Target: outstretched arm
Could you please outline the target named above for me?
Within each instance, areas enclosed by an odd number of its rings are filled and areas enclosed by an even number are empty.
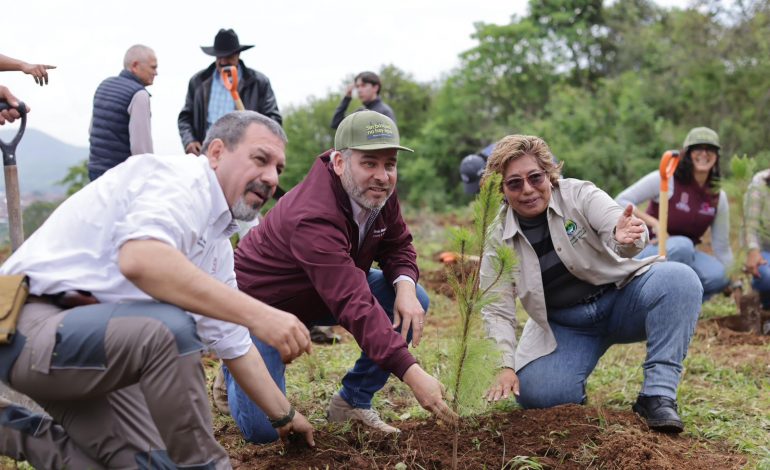
[[[57,66],[41,64],[32,64],[0,54],[0,71],[20,71],[33,76],[35,82],[42,86],[48,83],[48,70],[57,68],[55,67]]]
[[[154,239],[139,239],[125,242],[119,250],[119,265],[122,274],[140,289],[155,299],[172,304],[191,312],[246,326],[254,336],[278,350],[284,362],[289,362],[303,353],[311,351],[311,344],[308,330],[295,316],[272,307],[230,287],[208,275],[193,264],[179,251],[169,244]]]
[[[272,379],[258,350],[252,345],[247,354],[234,359],[223,359],[233,377],[253,402],[272,420],[280,419],[289,413],[291,405]],[[303,435],[306,441],[310,446],[314,446],[313,433],[313,427],[300,412],[295,412],[293,419],[283,427],[277,428],[280,438],[285,441],[292,432]]]

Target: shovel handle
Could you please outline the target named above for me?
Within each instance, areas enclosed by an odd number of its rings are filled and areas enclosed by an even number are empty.
[[[658,252],[659,256],[666,256],[667,230],[668,208],[668,202],[669,180],[673,175],[680,160],[680,153],[676,150],[671,150],[665,152],[662,156],[659,169],[661,181],[660,188],[658,223]]]
[[[680,155],[678,150],[669,150],[664,153],[661,159],[659,170],[661,178],[661,190],[668,191],[668,181],[673,175],[680,161]]]
[[[22,213],[20,197],[20,189],[16,164],[12,165],[5,165],[4,170],[6,199],[8,215],[9,231],[12,251],[18,249],[24,241]]]
[[[22,243],[24,238],[23,234],[22,215],[20,200],[20,192],[16,162],[16,148],[24,133],[26,126],[27,115],[25,103],[19,101],[19,106],[15,107],[21,116],[21,124],[16,135],[10,142],[6,142],[0,139],[0,150],[2,150],[3,158],[6,198],[11,246],[14,252]],[[0,100],[0,111],[14,108],[4,100]]]
[[[19,101],[19,107],[14,107],[12,106],[4,100],[0,100],[0,111],[11,109],[16,109],[19,113],[21,117],[21,124],[14,138],[9,142],[0,139],[0,150],[2,150],[3,156],[3,166],[16,165],[16,148],[22,137],[26,128],[27,115],[25,103]]]
[[[238,85],[239,81],[238,76],[238,69],[234,66],[228,66],[222,68],[220,73],[223,84],[230,93],[235,103],[237,110],[246,110],[240,98],[238,91]]]

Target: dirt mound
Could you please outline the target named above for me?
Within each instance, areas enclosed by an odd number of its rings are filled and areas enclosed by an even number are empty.
[[[445,268],[442,269],[421,273],[420,282],[425,288],[429,290],[453,299],[455,298],[455,294],[447,280],[447,272]]]
[[[456,253],[446,252],[438,252],[433,255],[433,259],[444,264],[442,268],[435,270],[421,273],[420,282],[423,286],[432,291],[453,299],[455,298],[455,294],[448,280],[451,269],[460,280],[470,275],[476,268],[478,264],[478,256],[468,256],[464,262],[457,259],[453,259],[449,262],[445,256],[453,258],[461,256]]]
[[[575,405],[568,405],[545,410],[516,410],[462,421],[458,455],[462,468],[532,468],[538,464],[545,468],[573,469],[594,468],[673,469],[740,468],[746,463],[745,458],[686,437],[664,435],[649,431],[641,420],[631,412],[604,411]],[[217,430],[217,437],[229,451],[234,468],[239,469],[359,469],[392,468],[402,462],[406,468],[450,469],[453,431],[442,423],[411,420],[399,424],[403,432],[397,437],[385,436],[354,426],[349,429],[318,430],[316,434],[316,449],[309,449],[298,443],[292,443],[285,449],[279,444],[262,445],[243,445],[238,430],[229,425]]]

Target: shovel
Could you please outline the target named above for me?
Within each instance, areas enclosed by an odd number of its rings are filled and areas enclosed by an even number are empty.
[[[10,237],[12,250],[14,251],[22,244],[24,237],[23,233],[22,216],[20,200],[20,192],[16,161],[16,148],[22,137],[25,131],[27,118],[26,106],[20,101],[17,110],[21,116],[21,125],[15,137],[8,143],[0,139],[0,146],[3,156],[5,187]],[[12,107],[6,102],[0,100],[0,110],[9,109]]]
[[[668,209],[669,205],[668,202],[669,180],[674,173],[680,159],[679,151],[673,150],[664,153],[661,159],[659,170],[661,180],[660,184],[658,236],[659,256],[666,256]]]
[[[233,66],[222,67],[221,74],[221,78],[226,89],[230,92],[235,104],[237,110],[241,111],[245,110],[245,108],[238,92],[238,68]]]

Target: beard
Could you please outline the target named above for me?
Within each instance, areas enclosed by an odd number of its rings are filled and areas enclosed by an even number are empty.
[[[253,181],[248,183],[242,197],[238,199],[231,210],[234,219],[244,221],[251,221],[255,219],[259,213],[264,203],[272,193],[272,188],[265,184]],[[246,195],[251,192],[258,192],[262,197],[263,203],[248,204],[245,199]]]
[[[373,210],[378,210],[382,208],[394,191],[394,187],[376,186],[377,187],[386,189],[387,193],[385,198],[380,201],[370,199],[365,196],[365,193],[369,186],[364,188],[358,187],[354,181],[349,165],[345,165],[345,168],[341,177],[341,182],[348,195],[357,203],[366,209]]]

